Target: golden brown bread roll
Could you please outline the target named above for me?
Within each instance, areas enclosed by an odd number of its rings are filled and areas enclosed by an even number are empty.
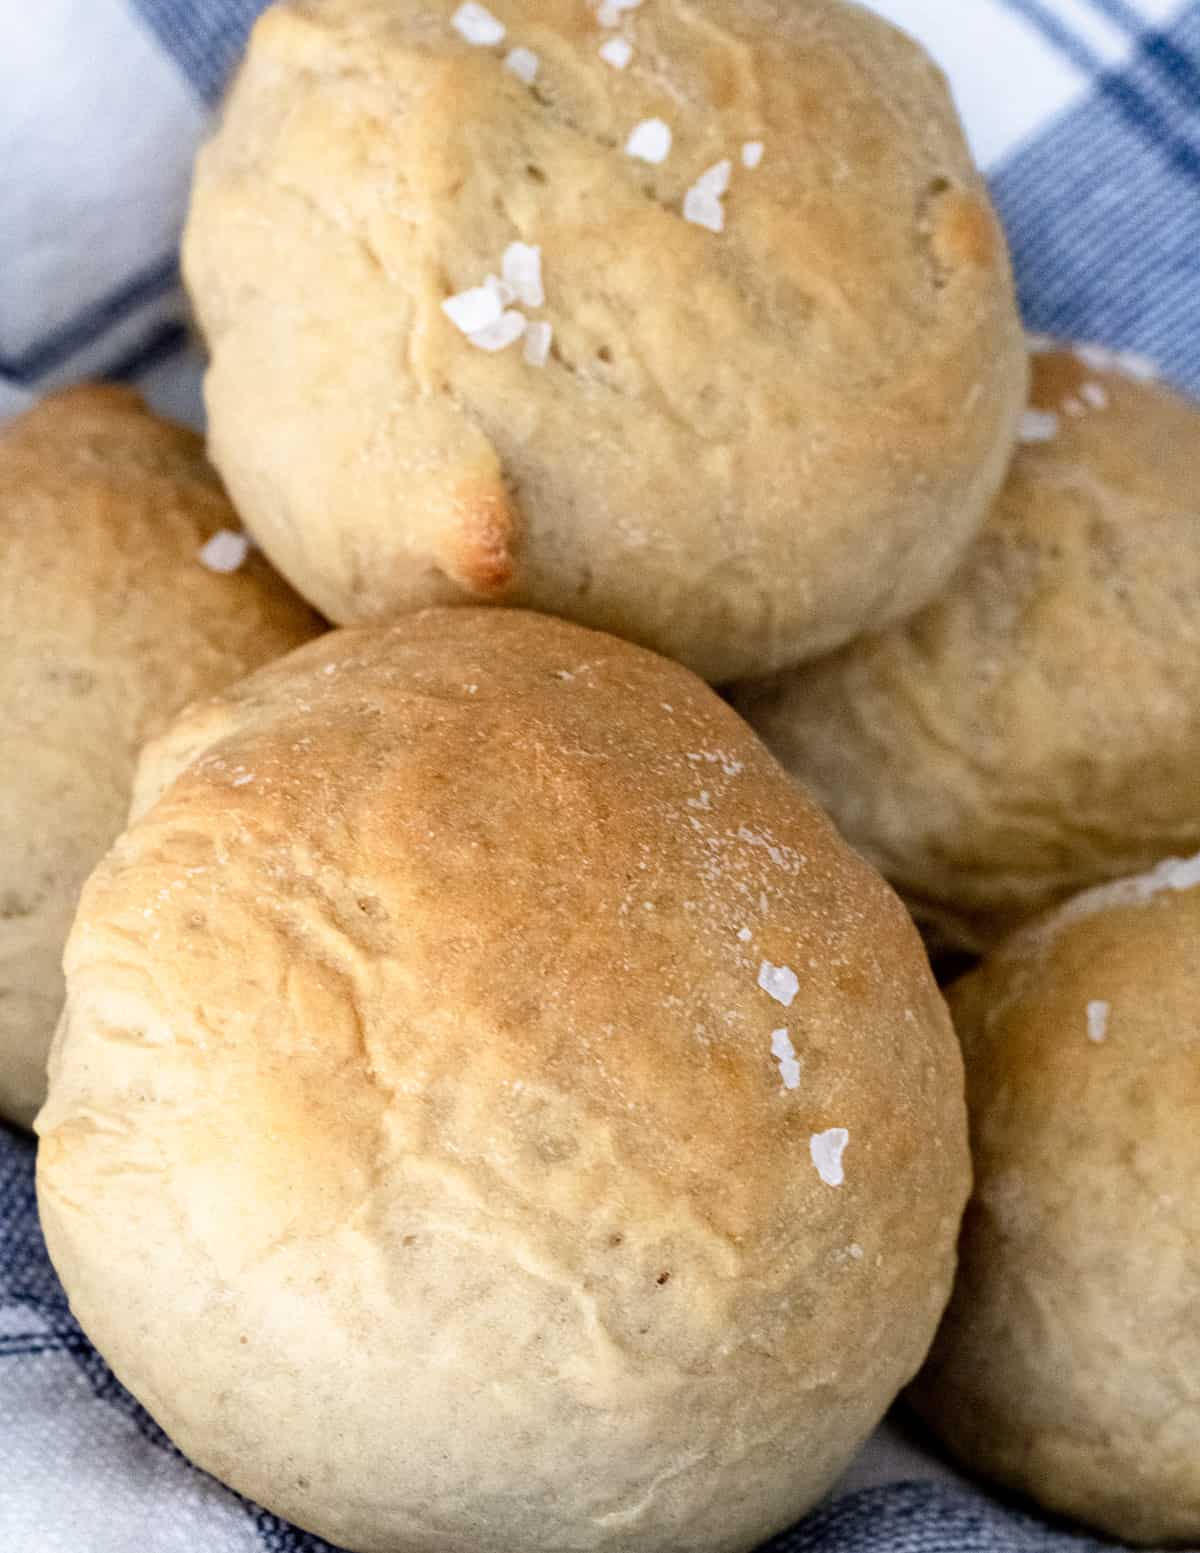
[[[524,612],[453,609],[326,636],[192,712],[146,751],[137,819],[89,882],[67,953],[69,992],[40,1129],[39,1200],[51,1253],[80,1321],[117,1372],[194,1461],[275,1510],[360,1553],[739,1550],[754,1547],[818,1499],[923,1357],[947,1294],[968,1174],[959,1052],[912,924],[891,891],[840,840],[729,708],[684,669],[615,639]]]
[[[1100,352],[1036,355],[1033,406],[1023,446],[986,528],[946,595],[907,624],[857,642],[824,662],[737,690],[731,698],[789,770],[813,791],[852,842],[887,875],[943,940],[968,949],[984,947],[1011,926],[1082,887],[1150,867],[1163,857],[1200,847],[1200,494],[1200,411],[1167,390],[1126,376]]]
[[[233,574],[220,574],[204,564],[199,552],[223,530],[208,558],[220,565],[240,526],[194,434],[150,415],[134,392],[112,387],[87,386],[57,394],[0,431],[0,718],[3,727],[0,784],[0,1117],[29,1126],[44,1094],[46,1057],[62,999],[61,953],[81,883],[125,822],[137,750],[192,698],[214,690],[314,635],[321,624],[257,555]]]
[[[966,1061],[976,1184],[960,1244],[960,1268],[952,1303],[913,1395],[922,1413],[967,1465],[1116,1537],[1140,1543],[1200,1541],[1200,1193],[1200,857],[1163,863],[1154,873],[1085,894],[1014,936],[950,993]]]
[[[911,613],[940,591],[982,521],[1009,458],[1027,377],[1004,240],[939,72],[913,40],[842,0],[697,0],[683,8],[654,1],[609,17],[578,0],[496,0],[496,26],[464,19],[454,0],[294,0],[262,16],[216,137],[200,157],[184,253],[187,280],[213,357],[206,384],[211,454],[265,550],[302,592],[338,622],[376,621],[425,604],[507,601],[579,620],[662,650],[715,682],[784,667]]]

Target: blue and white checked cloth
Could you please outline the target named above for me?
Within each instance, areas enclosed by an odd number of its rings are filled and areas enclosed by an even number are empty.
[[[199,362],[189,344],[175,253],[193,156],[261,0],[0,0],[0,416],[47,389],[89,375],[134,381],[163,410],[199,424]],[[1025,315],[1031,329],[1147,353],[1177,385],[1200,395],[1200,0],[871,0],[873,7],[921,37],[951,76],[977,154],[988,173],[1012,243]],[[75,1325],[45,1255],[34,1210],[31,1144],[0,1127],[0,1553],[330,1553],[325,1546],[193,1471],[113,1378]],[[773,1553],[1099,1553],[1102,1545],[999,1502],[953,1473],[896,1426],[887,1426],[863,1454],[830,1504],[772,1545]]]

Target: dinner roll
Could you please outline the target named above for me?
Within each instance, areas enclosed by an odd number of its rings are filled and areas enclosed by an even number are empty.
[[[1088,348],[1035,356],[1034,396],[1022,447],[988,525],[946,595],[914,619],[800,671],[739,688],[732,699],[788,769],[811,788],[851,841],[887,875],[942,942],[970,949],[986,947],[1012,926],[1081,888],[1148,868],[1168,855],[1200,848],[1200,490],[1200,411],[1164,388],[1134,379],[1110,353]]]
[[[50,1251],[80,1321],[119,1375],[195,1462],[272,1509],[359,1553],[744,1550],[795,1519],[823,1493],[922,1359],[946,1299],[968,1173],[960,1059],[945,1010],[904,909],[724,704],[684,669],[615,639],[523,612],[453,609],[328,635],[193,711],[146,753],[138,819],[91,878],[67,952],[69,992],[40,1129],[39,1196]]]
[[[185,245],[185,274],[213,357],[206,384],[211,454],[267,552],[308,598],[339,622],[375,622],[427,604],[510,602],[574,619],[659,649],[715,682],[779,669],[914,612],[941,589],[982,521],[1008,461],[1027,378],[1005,243],[939,72],[916,44],[868,12],[836,0],[648,0],[638,8],[573,0],[494,0],[494,12],[448,0],[294,0],[260,19],[216,137],[200,158]]]
[[[1165,861],[1153,873],[1085,894],[1013,937],[950,995],[965,1053],[976,1186],[963,1231],[959,1277],[947,1316],[914,1394],[920,1410],[965,1464],[1114,1536],[1137,1543],[1200,1542],[1200,1193],[1200,859]]]
[[[4,759],[0,768],[0,1117],[29,1126],[44,1095],[46,1058],[62,999],[61,952],[82,882],[124,823],[138,748],[191,698],[211,691],[314,635],[319,622],[257,556],[231,575],[212,570],[241,560],[240,525],[192,433],[153,417],[131,390],[89,385],[59,393],[0,431],[0,688]]]

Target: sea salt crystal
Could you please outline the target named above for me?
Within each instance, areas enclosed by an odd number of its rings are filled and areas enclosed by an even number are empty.
[[[452,25],[467,42],[479,46],[492,46],[501,42],[506,35],[506,28],[486,7],[471,0],[464,0],[452,17]]]
[[[604,0],[598,9],[597,18],[601,26],[612,28],[620,25],[623,12],[634,10],[640,6],[643,0]]]
[[[765,148],[763,141],[747,141],[742,147],[741,156],[744,167],[751,170],[757,169],[762,162]]]
[[[470,333],[469,338],[472,345],[489,352],[498,352],[504,350],[521,338],[527,327],[527,321],[523,314],[511,310],[503,312],[499,319],[480,330]]]
[[[470,336],[497,323],[503,314],[504,308],[498,286],[490,286],[485,283],[448,297],[441,304],[442,310],[461,332]]]
[[[549,358],[553,335],[553,326],[547,321],[533,321],[528,324],[525,335],[524,356],[525,363],[533,367],[541,368],[545,366]]]
[[[770,962],[765,960],[761,963],[756,984],[771,997],[785,1007],[790,1007],[797,993],[799,985],[798,978],[790,967],[774,965]]]
[[[725,224],[725,214],[720,197],[728,190],[732,169],[730,159],[723,159],[705,171],[686,192],[683,204],[683,213],[686,220],[714,232],[722,232]]]
[[[507,246],[502,261],[502,273],[504,281],[514,292],[516,300],[529,307],[538,308],[544,304],[545,298],[542,276],[541,251],[540,247],[515,240]]]
[[[732,172],[732,162],[727,158],[716,163],[701,174],[694,185],[695,189],[703,189],[718,197],[726,193],[729,189]]]
[[[617,70],[624,70],[632,60],[633,52],[632,46],[625,38],[613,38],[605,42],[599,49],[600,58]]]
[[[485,279],[484,286],[495,294],[502,310],[508,307],[517,300],[517,295],[513,286],[506,280],[500,278],[493,274],[489,274]]]
[[[1084,343],[1073,346],[1073,355],[1096,372],[1114,372],[1141,381],[1155,381],[1159,375],[1158,367],[1150,358],[1137,352],[1116,350],[1092,343]]]
[[[693,186],[685,194],[683,205],[683,216],[688,222],[716,233],[724,231],[725,215],[720,199],[709,191]]]
[[[1109,394],[1101,382],[1088,381],[1084,383],[1080,389],[1080,394],[1083,400],[1094,409],[1103,410],[1109,406]]]
[[[1110,1005],[1107,1001],[1096,1000],[1088,1002],[1086,1011],[1088,1040],[1097,1044],[1103,1043],[1107,1037],[1107,1027],[1110,1010]]]
[[[844,1180],[842,1158],[849,1139],[848,1129],[835,1127],[810,1136],[810,1157],[822,1181],[831,1187],[840,1187]]]
[[[650,164],[662,164],[671,151],[672,133],[670,128],[661,118],[651,118],[636,125],[629,135],[625,147],[626,154]]]
[[[750,941],[753,935],[750,927],[742,927],[737,934],[738,940],[744,943]]]
[[[1018,440],[1024,444],[1046,443],[1055,439],[1059,429],[1059,418],[1054,412],[1028,409],[1022,413],[1018,428]]]
[[[536,79],[541,64],[537,54],[525,47],[516,47],[506,57],[504,63],[506,68],[525,84],[532,85]]]
[[[212,536],[199,551],[199,558],[204,566],[214,572],[226,574],[238,571],[245,562],[249,554],[251,543],[248,535],[221,528]]]
[[[800,1065],[786,1027],[773,1031],[771,1038],[771,1052],[778,1062],[781,1078],[785,1088],[791,1090],[797,1089],[800,1081]]]

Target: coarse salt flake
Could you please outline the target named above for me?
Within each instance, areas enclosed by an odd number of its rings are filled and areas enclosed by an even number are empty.
[[[524,359],[527,365],[540,368],[545,366],[549,358],[553,334],[553,326],[547,321],[534,321],[529,323],[525,334]]]
[[[1080,396],[1091,407],[1098,410],[1105,410],[1109,404],[1109,395],[1103,384],[1096,381],[1087,381],[1080,387]]]
[[[1095,1044],[1103,1043],[1107,1037],[1107,1028],[1110,1011],[1110,1003],[1102,1000],[1088,1001],[1086,1013],[1088,1039]]]
[[[637,9],[643,0],[602,0],[597,13],[597,18],[601,26],[612,28],[620,25],[623,12]]]
[[[442,311],[463,334],[472,335],[497,323],[503,314],[504,308],[498,285],[490,286],[486,283],[448,297],[441,303]]]
[[[672,130],[661,118],[651,118],[636,125],[629,135],[625,147],[626,154],[650,164],[662,164],[670,152],[672,141]]]
[[[781,1078],[785,1089],[794,1090],[799,1086],[801,1069],[787,1029],[783,1028],[773,1031],[771,1038],[771,1053],[778,1063]]]
[[[615,69],[624,70],[631,61],[633,54],[633,47],[625,38],[613,38],[606,41],[599,49],[599,54],[601,58]]]
[[[1131,351],[1120,351],[1092,343],[1080,343],[1073,347],[1073,355],[1093,370],[1099,372],[1113,372],[1141,381],[1154,381],[1159,377],[1158,366],[1147,356]]]
[[[763,142],[755,140],[743,143],[741,155],[743,166],[751,170],[757,169],[761,165],[765,148]]]
[[[720,198],[707,189],[692,185],[685,194],[683,206],[683,216],[688,222],[716,233],[724,231],[725,213]]]
[[[810,1157],[822,1181],[831,1187],[840,1187],[844,1181],[842,1158],[849,1140],[848,1129],[835,1127],[810,1136]]]
[[[495,294],[502,310],[508,307],[517,300],[517,294],[514,287],[507,281],[490,273],[485,279],[484,286]]]
[[[526,306],[536,308],[544,305],[545,297],[542,276],[541,247],[515,241],[508,245],[502,258],[502,273],[504,281],[512,290],[516,299]]]
[[[493,46],[500,43],[506,35],[506,27],[487,8],[473,0],[464,0],[451,19],[452,25],[468,43],[479,46]]]
[[[1059,430],[1059,417],[1053,412],[1027,408],[1022,414],[1018,427],[1018,440],[1024,444],[1046,443],[1054,440]]]
[[[790,1007],[797,993],[799,985],[798,978],[793,970],[786,966],[777,966],[765,960],[761,963],[756,984],[771,997],[785,1007]]]
[[[739,941],[744,943],[750,941],[753,935],[750,928],[744,926],[738,932],[737,936]]]
[[[536,80],[540,66],[539,56],[527,47],[517,47],[510,51],[504,61],[505,67],[515,76],[525,84],[530,85]]]
[[[204,566],[214,572],[226,574],[238,571],[245,562],[249,554],[251,543],[248,535],[221,528],[212,536],[199,551],[199,558]]]
[[[719,197],[728,191],[732,174],[732,161],[726,158],[713,165],[700,175],[694,186],[698,189],[703,189]]]
[[[522,337],[526,330],[527,322],[524,315],[514,310],[510,310],[502,313],[499,319],[480,330],[474,331],[468,336],[471,344],[488,352],[498,352],[504,350]]]

